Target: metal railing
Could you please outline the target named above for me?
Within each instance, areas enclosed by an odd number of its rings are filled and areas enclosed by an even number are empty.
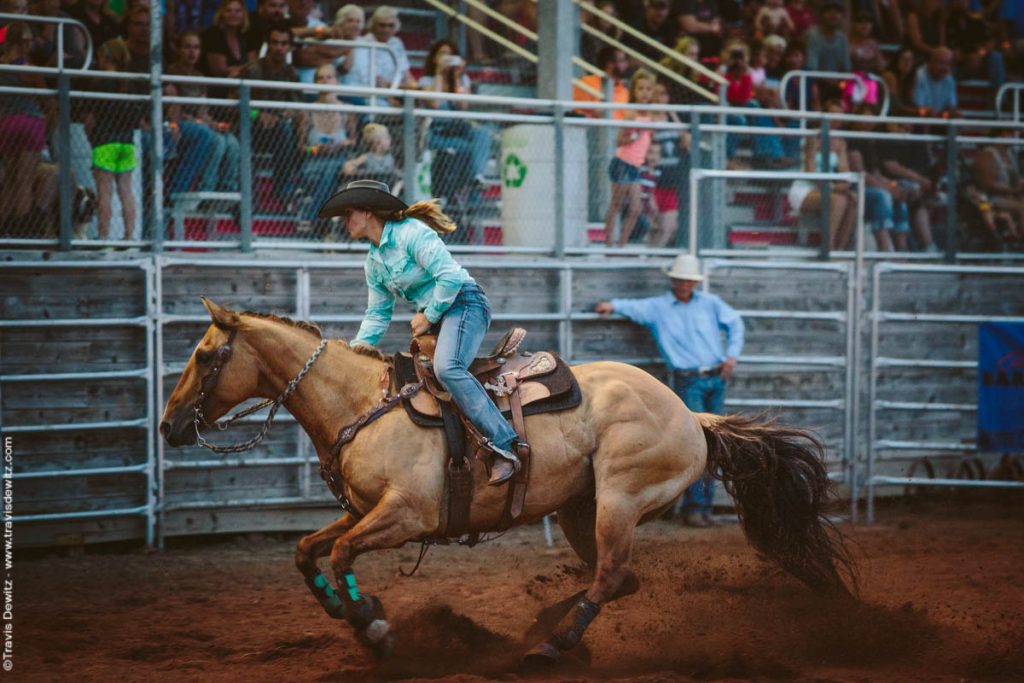
[[[238,92],[238,98],[161,97],[161,106],[202,106],[226,112],[234,124],[217,136],[230,140],[240,152],[235,187],[215,191],[239,193],[231,207],[185,207],[184,220],[195,223],[201,215],[211,227],[206,234],[194,227],[180,231],[178,222],[156,229],[148,222],[141,240],[93,240],[72,230],[70,204],[74,189],[70,172],[73,143],[80,145],[77,183],[89,185],[88,143],[71,111],[89,110],[108,117],[123,111],[126,102],[150,108],[151,96],[72,89],[71,77],[65,71],[54,89],[1,88],[4,93],[57,98],[59,124],[54,136],[62,195],[59,237],[0,235],[0,245],[67,249],[109,246],[222,249],[293,248],[329,251],[361,250],[345,240],[325,241],[336,228],[299,229],[301,209],[284,203],[266,204],[264,183],[300,177],[313,158],[303,150],[280,174],[274,160],[280,147],[260,148],[254,111],[286,112],[308,121],[311,113],[334,112],[364,120],[381,119],[393,130],[396,179],[402,179],[407,202],[430,195],[452,198],[431,187],[451,175],[472,179],[467,150],[447,150],[448,141],[431,133],[444,122],[481,134],[479,144],[485,145],[486,184],[479,193],[471,188],[463,192],[461,221],[474,226],[458,235],[456,248],[469,251],[564,254],[602,252],[587,235],[567,234],[566,214],[557,208],[578,195],[598,198],[608,182],[602,167],[610,157],[610,143],[600,147],[598,134],[609,135],[620,127],[689,132],[695,149],[710,149],[706,159],[690,155],[687,168],[701,168],[712,174],[726,165],[729,136],[782,140],[808,135],[806,129],[733,125],[706,122],[735,115],[822,122],[823,140],[829,121],[848,123],[866,120],[856,116],[748,108],[660,105],[620,105],[604,102],[575,102],[337,86],[175,76],[164,76],[165,83],[225,88]],[[507,173],[513,153],[504,134],[515,125],[537,126],[530,135],[554,130],[551,145],[542,151],[550,159],[558,159],[547,186],[556,190],[546,199],[530,198],[532,206],[542,202],[556,218],[545,247],[508,241],[508,210],[518,205]],[[180,215],[176,189],[157,199],[154,176],[170,181],[183,164],[184,141],[179,144],[174,165],[161,171],[148,168],[156,162],[148,147],[158,137],[137,128],[140,191],[136,198],[145,212],[166,205],[170,216]],[[874,122],[895,121],[933,126],[947,135],[900,135],[944,150],[949,169],[947,187],[954,187],[960,146],[982,140],[974,136],[959,138],[956,133],[991,125],[979,121],[883,117],[873,117]],[[253,92],[331,93],[346,98],[376,96],[400,102],[401,106],[373,106],[317,102],[288,102],[254,99]],[[574,110],[670,112],[684,120],[680,123],[642,123],[566,116]],[[947,191],[947,258],[1011,258],[1004,255],[961,254],[955,241],[957,193]],[[721,225],[728,198],[719,191],[699,210],[699,227]],[[149,82],[146,74],[92,73],[88,79],[135,82],[133,88]],[[0,72],[19,71],[61,77],[59,69],[0,66]],[[470,104],[470,110],[439,110],[424,105],[432,101]],[[567,173],[566,159],[583,150],[585,156]],[[589,188],[567,186],[589,171]],[[660,253],[645,247],[629,247],[624,253]],[[831,134],[850,138],[869,134],[843,130]],[[590,142],[565,140],[581,130]],[[682,210],[690,227],[681,236],[694,230],[689,211]],[[795,176],[765,170],[776,180]],[[680,197],[689,194],[689,186],[679,186]],[[1013,122],[1004,125],[1024,129],[1024,124]],[[456,160],[455,165],[439,156],[446,154]],[[211,196],[196,192],[196,202]],[[1017,138],[999,144],[1019,144]]]
[[[866,94],[860,83],[862,78],[866,78],[876,83],[882,95],[879,116],[887,116],[889,109],[890,97],[887,85],[881,77],[871,73],[858,74],[851,72],[793,70],[786,73],[779,83],[780,100],[784,108],[789,109],[788,100],[785,95],[788,84],[794,78],[798,78],[799,94],[799,111],[807,111],[808,102],[806,100],[807,91],[806,84],[807,79],[852,81],[856,83],[862,97]]]
[[[880,410],[907,411],[918,414],[929,411],[976,412],[977,403],[953,403],[933,401],[888,401],[878,399],[879,372],[885,368],[925,368],[931,370],[975,370],[978,361],[964,358],[947,359],[881,356],[879,351],[881,328],[883,323],[904,324],[925,322],[938,323],[948,326],[975,325],[979,323],[998,321],[1024,323],[1024,316],[905,312],[885,311],[881,300],[885,295],[882,278],[887,273],[953,273],[974,276],[997,275],[1024,276],[1024,270],[1017,268],[986,266],[944,266],[921,264],[877,263],[872,272],[869,357],[871,365],[869,378],[867,452],[863,485],[866,489],[867,523],[873,523],[876,489],[881,486],[988,487],[1023,489],[1024,482],[1004,481],[978,481],[948,478],[927,478],[910,476],[890,476],[877,473],[882,451],[902,453],[927,451],[954,454],[974,453],[978,445],[962,441],[906,440],[878,439]]]
[[[205,278],[226,271],[263,274],[235,292],[231,303],[312,320],[328,327],[343,325],[353,329],[362,317],[358,302],[346,301],[347,310],[336,311],[328,300],[314,296],[328,279],[341,275],[359,281],[363,259],[232,258],[155,256],[122,262],[71,261],[67,262],[10,261],[5,268],[63,271],[127,269],[144,274],[136,290],[146,312],[143,316],[13,320],[0,321],[1,331],[23,328],[135,328],[145,334],[144,366],[110,370],[4,374],[1,385],[72,382],[86,385],[119,380],[145,382],[146,401],[140,417],[72,423],[5,424],[4,432],[12,435],[45,432],[67,433],[101,430],[142,430],[146,439],[144,463],[121,455],[122,465],[108,460],[83,467],[19,467],[15,478],[34,481],[80,477],[123,477],[123,492],[140,491],[130,479],[137,476],[145,480],[144,504],[76,511],[40,510],[14,518],[18,523],[89,520],[111,517],[143,517],[146,521],[145,540],[159,545],[166,535],[167,515],[196,510],[218,511],[239,508],[333,506],[330,498],[312,475],[317,459],[294,419],[283,415],[275,434],[286,436],[286,444],[240,457],[214,459],[184,449],[171,456],[154,428],[170,385],[183,370],[185,356],[209,319],[196,308],[180,308],[194,294],[210,294]],[[949,482],[912,476],[894,477],[878,471],[882,451],[908,452],[924,448],[953,454],[974,451],[974,445],[958,442],[903,442],[878,438],[881,410],[972,412],[973,404],[947,401],[879,400],[878,370],[889,367],[974,369],[974,360],[880,356],[880,326],[932,322],[961,325],[992,319],[1024,321],[1023,317],[987,316],[959,311],[936,314],[886,311],[882,278],[889,273],[930,273],[977,276],[998,275],[1024,280],[1024,268],[878,263],[872,276],[870,347],[861,350],[861,319],[866,314],[860,285],[867,272],[863,261],[836,262],[762,261],[710,258],[705,263],[708,273],[731,271],[765,273],[784,271],[791,280],[835,273],[836,287],[821,303],[799,310],[757,305],[738,309],[747,321],[827,323],[836,327],[816,332],[823,351],[788,354],[760,353],[749,344],[740,361],[743,366],[785,366],[820,373],[839,372],[821,394],[797,397],[759,392],[747,397],[733,389],[727,405],[731,409],[813,410],[836,414],[835,421],[825,422],[840,435],[830,458],[833,479],[849,486],[852,519],[860,496],[866,490],[870,523],[877,486],[951,485],[1004,486],[994,482]],[[501,325],[528,322],[546,329],[552,346],[572,365],[602,357],[661,369],[661,358],[620,352],[594,352],[593,325],[601,319],[590,310],[595,300],[588,294],[594,277],[630,273],[630,282],[650,278],[651,293],[660,285],[659,270],[670,259],[574,260],[469,257],[460,260],[471,270],[499,280],[541,276],[553,284],[542,301],[517,300],[514,309],[496,310],[493,332],[500,332]],[[294,475],[275,481],[279,492],[266,496],[220,484],[197,473],[224,472],[242,477],[258,468],[294,469]],[[858,370],[867,352],[871,368],[866,392]],[[398,326],[411,318],[411,313],[398,312],[393,319]],[[867,433],[860,417],[867,399]],[[251,417],[243,428],[253,428],[260,418]],[[268,289],[255,280],[277,284]]]
[[[375,41],[371,42],[330,38],[326,39],[304,38],[294,42],[301,45],[339,47],[366,50],[370,50],[369,77],[369,82],[372,87],[376,87],[376,58],[378,51],[386,52],[391,58],[395,66],[395,75],[389,88],[396,91],[402,83],[402,74],[398,71],[399,60],[397,52],[389,45]]]
[[[1007,96],[1012,94],[1012,121],[1016,123],[1021,122],[1021,96],[1024,91],[1024,83],[1006,83],[998,89],[995,98],[995,112],[998,119],[1004,118],[1003,109],[1004,100]]]
[[[839,446],[839,470],[832,473],[831,480],[850,486],[850,519],[856,520],[858,516],[858,499],[855,493],[857,476],[857,448],[856,427],[858,420],[859,373],[855,371],[859,364],[860,352],[858,344],[860,325],[858,302],[860,298],[860,280],[855,275],[856,263],[816,263],[785,261],[741,261],[709,258],[704,261],[705,272],[710,276],[716,269],[764,271],[774,270],[808,272],[818,271],[839,273],[843,277],[846,293],[843,309],[822,311],[762,310],[738,310],[739,314],[745,319],[833,321],[841,326],[840,332],[843,338],[843,355],[829,355],[796,353],[784,356],[768,355],[743,355],[738,361],[745,365],[768,365],[825,370],[841,368],[844,373],[839,396],[831,398],[805,399],[776,398],[748,399],[726,398],[726,406],[737,408],[772,409],[821,409],[842,412],[841,440]],[[705,280],[703,287],[707,290],[709,282]]]
[[[46,512],[34,514],[18,514],[13,517],[13,523],[75,520],[140,516],[146,519],[145,541],[151,546],[155,541],[157,502],[156,495],[158,476],[155,465],[156,417],[154,378],[152,370],[154,317],[152,287],[153,262],[149,259],[117,262],[54,262],[43,264],[35,262],[17,261],[4,263],[4,269],[51,269],[59,271],[128,269],[142,271],[144,290],[138,293],[146,308],[146,315],[137,317],[108,317],[5,319],[0,321],[0,331],[31,328],[138,328],[143,330],[145,347],[142,354],[147,366],[128,370],[14,374],[0,375],[0,385],[19,383],[68,383],[85,384],[120,379],[139,380],[145,383],[145,402],[142,416],[134,419],[111,419],[88,422],[56,422],[52,420],[32,425],[3,425],[4,434],[21,434],[67,432],[75,433],[102,430],[141,430],[145,435],[145,463],[130,465],[58,469],[35,469],[21,470],[12,474],[15,479],[35,479],[106,477],[124,475],[141,476],[144,481],[144,505],[88,510]]]
[[[575,4],[648,46],[660,51],[668,58],[704,76],[720,86],[726,86],[728,82],[722,75],[678,52],[664,45],[614,16],[608,14],[586,0],[574,0]],[[604,43],[622,51],[645,66],[716,103],[720,102],[719,95],[706,89],[690,80],[654,61],[619,41],[584,23],[580,23],[582,31]]]
[[[56,68],[61,71],[65,70],[64,58],[65,48],[64,40],[65,32],[64,27],[72,27],[78,30],[85,42],[85,52],[82,65],[68,70],[85,71],[90,68],[94,52],[91,35],[83,23],[69,17],[53,17],[38,15],[28,15],[0,13],[0,24],[8,24],[16,22],[54,24],[58,26],[56,33],[56,53],[57,61]]]

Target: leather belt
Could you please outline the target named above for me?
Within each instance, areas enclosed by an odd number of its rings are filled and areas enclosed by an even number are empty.
[[[705,367],[686,370],[675,370],[673,371],[675,375],[683,377],[707,377],[720,375],[724,364],[719,364],[712,367]]]

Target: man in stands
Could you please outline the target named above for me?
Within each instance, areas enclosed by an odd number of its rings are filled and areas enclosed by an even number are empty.
[[[721,414],[724,408],[726,383],[733,373],[744,343],[744,324],[738,313],[714,294],[695,290],[698,283],[704,280],[699,261],[695,256],[683,253],[675,259],[671,268],[665,271],[671,281],[672,291],[658,296],[642,299],[615,299],[599,302],[593,310],[603,316],[617,313],[649,329],[669,370],[674,389],[691,411]],[[706,470],[702,478],[689,487],[683,497],[683,509],[686,514],[686,524],[705,528],[713,523],[711,516],[714,493],[714,480]],[[722,342],[722,331],[727,336],[726,346]]]
[[[806,65],[809,70],[820,71],[851,72],[850,50],[847,38],[843,30],[844,8],[842,0],[826,0],[822,8],[819,24],[809,29],[805,35],[806,49]]]
[[[314,0],[288,0],[288,16],[286,23],[297,39],[303,39],[311,37],[322,39],[328,37],[329,30],[324,22],[312,16],[315,5]],[[304,45],[296,45],[293,54],[293,61],[295,65],[301,82],[308,83],[314,83],[316,68],[327,61],[324,57],[325,52],[317,45]]]
[[[711,56],[718,55],[722,48],[722,27],[717,0],[678,0],[676,7],[676,12],[681,33],[685,35],[696,37],[699,44],[699,55],[704,56]]]
[[[917,70],[914,94],[914,103],[918,108],[920,114],[924,116],[942,116],[953,118],[958,117],[957,85],[952,73],[953,53],[948,48],[940,47],[932,50],[928,62]]]
[[[668,0],[645,0],[642,21],[634,27],[650,38],[670,48],[675,44],[677,33],[677,24],[672,16]],[[656,61],[664,57],[665,53],[633,36],[626,35],[623,42],[628,46],[647,57]]]
[[[121,28],[114,16],[108,13],[105,7],[107,0],[78,0],[67,12],[70,17],[83,23],[90,34],[94,50],[109,40],[121,36]]]
[[[286,0],[259,0],[256,13],[250,17],[250,31],[255,38],[255,42],[260,45],[268,41],[269,30],[273,27],[287,26],[285,12],[287,5]]]
[[[301,145],[305,141],[308,122],[303,112],[289,109],[266,109],[258,112],[254,121],[253,134],[254,148],[271,155],[273,167],[273,192],[276,199],[286,207],[294,200],[295,189],[293,179],[299,171]],[[240,74],[243,79],[299,83],[296,69],[287,60],[292,48],[293,35],[285,25],[270,27],[267,37],[267,52],[264,57],[247,65]],[[252,99],[286,102],[299,102],[300,91],[293,89],[253,88]],[[278,0],[265,0],[265,3]]]
[[[612,102],[620,104],[628,104],[629,96],[629,90],[624,81],[629,70],[629,62],[624,52],[610,46],[603,46],[598,54],[598,66],[603,69],[605,76],[590,75],[580,78],[581,82],[603,93],[610,79],[612,86]],[[603,101],[604,97],[598,99],[588,92],[579,88],[574,88],[573,99],[582,102]],[[592,118],[601,118],[604,114],[604,110],[594,109],[579,109],[579,113]],[[624,110],[615,109],[612,113],[613,118],[621,120],[624,116]]]

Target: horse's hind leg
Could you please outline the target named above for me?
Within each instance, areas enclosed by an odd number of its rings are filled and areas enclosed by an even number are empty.
[[[579,557],[590,567],[595,567],[597,560],[597,549],[595,533],[596,521],[596,502],[591,491],[589,495],[573,500],[557,511],[557,521],[570,545]]]
[[[586,629],[597,615],[602,605],[612,600],[637,592],[640,583],[630,567],[635,527],[639,519],[635,503],[621,497],[607,495],[596,502],[595,535],[597,561],[594,580],[587,592],[562,619],[553,631],[548,641],[535,648],[528,656],[551,660],[556,659],[561,651],[570,649],[579,643]]]

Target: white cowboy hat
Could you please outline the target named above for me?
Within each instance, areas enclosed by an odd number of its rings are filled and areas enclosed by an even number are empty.
[[[705,279],[701,272],[700,262],[698,258],[688,253],[683,253],[675,258],[670,268],[663,270],[669,278],[676,279],[696,281],[702,281]]]

